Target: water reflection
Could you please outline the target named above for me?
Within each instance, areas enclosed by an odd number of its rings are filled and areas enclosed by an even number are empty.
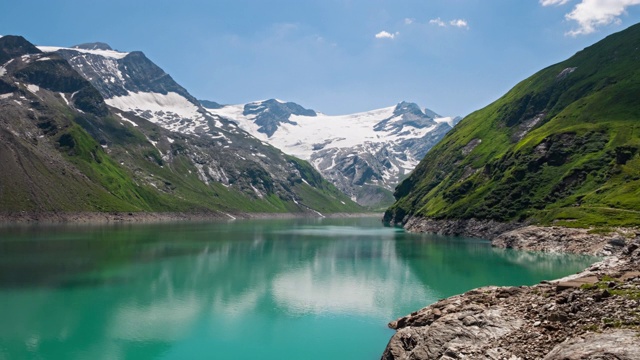
[[[585,266],[591,259],[527,254],[493,249],[484,241],[407,234],[399,230],[380,227],[377,220],[325,219],[239,222],[215,224],[171,224],[148,226],[88,227],[6,230],[0,234],[0,315],[5,323],[0,328],[0,358],[128,358],[145,359],[248,358],[278,359],[285,354],[300,354],[305,358],[373,358],[379,356],[391,333],[385,326],[386,322],[444,297],[479,286],[495,283],[516,285],[564,275]]]
[[[581,270],[583,268],[582,264],[595,262],[600,260],[601,258],[589,255],[574,255],[570,256],[560,253],[550,253],[527,251],[516,251],[509,249],[492,248],[492,251],[509,262],[519,266],[527,267],[531,264],[536,264],[534,271],[551,274],[555,274],[559,272],[563,272],[567,267],[572,268],[577,268]]]
[[[272,289],[275,298],[279,305],[294,313],[324,313],[377,314],[391,318],[395,309],[393,294],[402,293],[407,301],[418,301],[435,297],[427,286],[414,286],[416,281],[406,263],[400,260],[395,252],[393,237],[383,238],[375,243],[351,241],[337,241],[329,244],[321,250],[308,262],[298,268],[281,273],[274,279]]]
[[[520,252],[509,249],[493,249],[488,241],[475,239],[455,238],[432,235],[422,235],[419,240],[415,238],[409,241],[400,240],[395,242],[399,256],[407,261],[413,272],[424,284],[440,291],[447,296],[458,294],[482,285],[533,285],[542,280],[550,280],[560,277],[563,273],[568,274],[573,273],[598,260],[596,257],[528,252]]]

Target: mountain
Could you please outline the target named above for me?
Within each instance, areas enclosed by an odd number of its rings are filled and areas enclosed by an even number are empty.
[[[72,48],[36,47],[20,36],[5,36],[0,39],[0,171],[0,212],[36,211],[169,211],[238,213],[245,212],[340,212],[359,211],[359,207],[322,178],[309,164],[262,143],[229,122],[220,121],[210,116],[189,93],[139,52],[123,53],[115,51],[105,44],[87,44]]]
[[[640,25],[635,25],[579,52],[569,59],[544,69],[520,83],[497,101],[465,118],[432,149],[409,177],[398,186],[394,194],[398,201],[384,214],[387,222],[404,223],[411,218],[462,219],[489,219],[503,222],[520,221],[571,226],[640,225],[640,103],[638,99],[640,92]]]
[[[326,115],[303,107],[297,104],[274,99],[239,105],[211,106],[202,101],[209,113],[236,123],[241,128],[261,140],[272,145],[286,153],[309,161],[327,179],[361,205],[378,209],[385,208],[393,202],[392,191],[398,183],[412,171],[422,157],[458,122],[459,118],[442,117],[427,109],[422,109],[416,104],[403,102],[391,107],[356,114],[337,116]]]

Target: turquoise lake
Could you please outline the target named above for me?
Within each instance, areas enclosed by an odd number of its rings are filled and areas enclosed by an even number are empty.
[[[386,327],[388,322],[443,298],[485,285],[528,285],[574,273],[595,261],[594,257],[532,253],[495,249],[485,240],[406,233],[401,229],[380,226],[379,218],[357,219],[299,219],[138,225],[4,227],[0,232],[0,359],[379,359],[393,331]]]

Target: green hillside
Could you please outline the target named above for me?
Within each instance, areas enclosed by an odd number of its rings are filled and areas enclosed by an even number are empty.
[[[442,219],[489,219],[501,221],[528,221],[544,224],[554,223],[569,226],[591,226],[640,225],[640,65],[640,24],[613,35],[579,52],[568,60],[546,68],[520,83],[494,103],[468,116],[435,147],[429,152],[409,178],[398,186],[394,195],[398,201],[385,213],[385,221],[401,223],[412,216]]]

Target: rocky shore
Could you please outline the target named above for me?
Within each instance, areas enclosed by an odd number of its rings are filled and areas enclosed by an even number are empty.
[[[443,235],[461,236],[474,237],[486,239],[492,239],[500,235],[512,230],[524,227],[526,224],[518,223],[504,223],[493,221],[470,219],[448,220],[437,220],[425,218],[410,218],[404,226],[405,229],[411,232],[433,233]]]
[[[605,256],[604,260],[575,275],[529,287],[485,287],[443,300],[392,322],[388,325],[397,331],[388,344],[381,359],[556,359],[640,359],[640,235],[633,229],[618,229],[608,234],[596,234],[584,229],[570,229],[558,227],[520,226],[490,237],[494,246],[524,250],[583,253]],[[478,229],[491,226],[475,220],[462,226]],[[411,230],[436,226],[432,220],[427,226],[414,219]],[[449,224],[448,232],[456,225]],[[460,235],[473,236],[470,232]]]

